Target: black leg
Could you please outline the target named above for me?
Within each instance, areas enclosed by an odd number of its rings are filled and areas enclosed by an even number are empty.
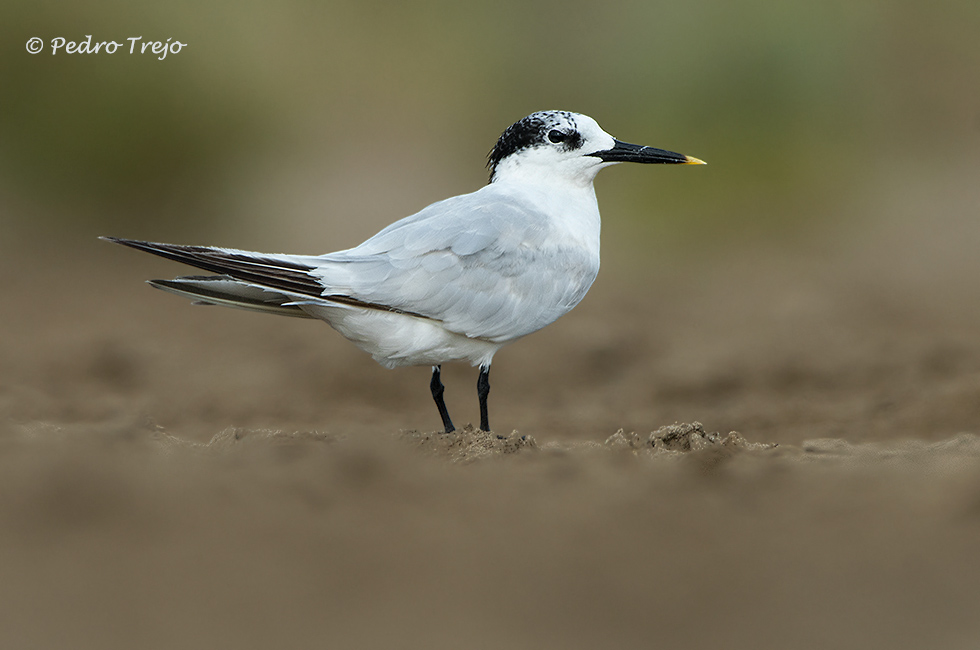
[[[487,397],[490,391],[489,378],[489,365],[481,367],[477,385],[478,394],[480,405],[481,422],[480,429],[488,433],[490,430],[488,419]]]
[[[451,420],[443,397],[445,388],[441,381],[440,374],[440,366],[433,366],[432,378],[430,384],[432,395],[441,416],[446,433],[454,432],[455,428]]]

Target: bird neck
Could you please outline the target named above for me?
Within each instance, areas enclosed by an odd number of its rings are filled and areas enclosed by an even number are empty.
[[[509,192],[517,193],[535,202],[553,205],[557,203],[580,208],[587,206],[594,206],[597,212],[597,205],[594,187],[592,182],[581,183],[556,175],[532,175],[520,174],[494,178],[490,186]]]
[[[537,179],[520,176],[516,178],[512,176],[493,181],[486,189],[493,193],[497,193],[511,197],[554,219],[553,225],[565,231],[570,239],[576,241],[589,250],[595,249],[598,255],[598,244],[601,221],[594,190],[592,183],[582,184],[557,181],[553,178],[547,179]]]
[[[531,185],[539,185],[554,188],[579,188],[592,191],[592,183],[600,168],[592,166],[581,169],[558,167],[551,163],[543,164],[532,158],[509,158],[502,160],[494,170],[490,183],[506,182],[521,183]]]

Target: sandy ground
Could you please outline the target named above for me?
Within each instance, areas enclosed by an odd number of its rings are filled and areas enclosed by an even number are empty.
[[[69,249],[4,241],[5,304],[0,332],[0,648],[390,647],[409,648],[976,648],[980,643],[980,264],[975,183],[965,176],[892,191],[874,219],[842,236],[816,236],[803,244],[755,244],[731,252],[693,251],[682,258],[624,259],[607,252],[604,271],[587,300],[562,322],[499,353],[491,378],[491,421],[498,433],[439,434],[425,369],[383,370],[320,323],[191,306],[139,282],[180,273],[175,265],[82,236]],[[458,424],[477,419],[474,369],[446,369],[448,404]]]

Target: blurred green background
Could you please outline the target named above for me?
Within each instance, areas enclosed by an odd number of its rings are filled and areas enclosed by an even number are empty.
[[[708,161],[709,167],[604,172],[597,183],[608,240],[626,250],[652,246],[656,252],[727,244],[757,237],[800,237],[861,218],[860,195],[897,169],[938,173],[975,158],[980,136],[980,4],[973,0],[925,2],[909,0],[746,1],[698,0],[684,2],[503,0],[495,3],[466,1],[78,2],[7,0],[0,11],[0,216],[3,238],[86,237],[102,234],[315,253],[353,245],[380,227],[441,198],[475,189],[487,180],[483,161],[500,131],[534,110],[558,108],[588,113],[620,139],[681,151]],[[90,33],[93,41],[174,38],[188,47],[162,61],[150,54],[51,54],[50,39],[81,40]],[[45,41],[44,52],[29,55],[24,44],[35,35]]]

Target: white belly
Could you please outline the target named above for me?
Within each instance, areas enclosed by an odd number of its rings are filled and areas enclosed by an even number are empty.
[[[495,353],[503,344],[466,336],[446,330],[439,321],[400,313],[345,305],[328,305],[306,304],[302,308],[315,317],[325,321],[346,338],[368,353],[379,363],[388,368],[419,365],[436,365],[452,361],[466,361],[473,365],[488,365]]]

